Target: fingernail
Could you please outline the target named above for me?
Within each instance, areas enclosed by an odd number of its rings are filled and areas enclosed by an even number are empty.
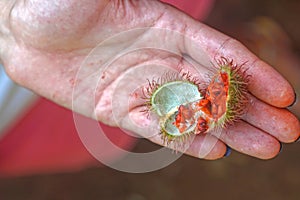
[[[227,148],[225,153],[223,157],[223,158],[227,157],[231,154],[231,150],[232,151],[230,147],[226,145]]]
[[[296,143],[300,141],[300,136],[293,142]]]
[[[297,95],[296,91],[295,93],[294,91],[294,100],[291,105],[290,105],[287,107],[291,107],[296,104],[297,100],[298,100]]]
[[[282,151],[283,146],[281,142],[280,143],[280,148],[279,153],[283,152]]]

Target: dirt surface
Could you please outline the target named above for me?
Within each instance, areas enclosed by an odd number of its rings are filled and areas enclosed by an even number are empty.
[[[283,144],[283,150],[275,159],[264,161],[246,156],[233,151],[229,157],[215,161],[205,161],[187,156],[183,156],[171,165],[161,170],[145,174],[130,174],[116,171],[105,167],[101,168],[95,168],[75,173],[63,174],[39,175],[18,178],[0,179],[0,200],[58,200],[62,199],[67,200],[98,199],[113,200],[165,200],[198,199],[232,199],[255,200],[265,199],[280,200],[284,199],[291,200],[300,200],[299,188],[300,184],[300,161],[299,157],[300,149],[299,143]],[[230,35],[237,37],[254,51],[274,63],[274,57],[269,55],[261,54],[261,49],[273,49],[277,47],[281,50],[283,45],[287,54],[284,58],[288,64],[291,59],[295,59],[292,65],[286,73],[286,78],[294,75],[299,78],[300,74],[295,73],[299,68],[297,55],[300,51],[300,1],[296,0],[264,0],[225,0],[216,2],[215,8],[206,22],[212,26]],[[253,19],[263,15],[281,27],[277,31],[283,41],[269,42],[266,38],[259,40],[260,37],[252,37],[261,28],[253,27]],[[157,146],[145,140],[140,140],[135,149],[149,150]],[[274,25],[267,24],[263,28]],[[265,22],[254,22],[260,24]],[[291,38],[287,40],[283,38]]]

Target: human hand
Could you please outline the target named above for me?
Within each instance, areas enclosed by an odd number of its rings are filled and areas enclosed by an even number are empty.
[[[132,87],[141,88],[141,83],[149,78],[154,78],[165,72],[162,66],[175,70],[179,67],[194,72],[206,73],[216,58],[225,57],[230,59],[248,69],[247,73],[251,76],[249,87],[251,94],[248,111],[241,122],[237,123],[222,134],[212,150],[205,158],[210,159],[216,159],[222,157],[226,151],[226,144],[240,152],[263,159],[273,158],[280,150],[280,142],[293,142],[299,137],[300,129],[299,121],[285,108],[294,102],[294,92],[289,83],[272,68],[248,51],[245,47],[235,40],[194,20],[175,9],[157,1],[91,1],[59,0],[55,1],[45,0],[18,1],[14,0],[0,2],[1,16],[1,22],[0,55],[7,72],[14,81],[59,104],[91,117],[95,114],[97,119],[111,125],[117,125],[142,135],[146,134],[128,121],[132,119],[139,125],[146,125],[151,123],[147,117],[141,113],[143,103],[137,91],[137,97],[133,95]],[[200,148],[203,143],[204,136],[197,136],[191,146],[185,153],[198,157]],[[148,139],[159,144],[164,145],[158,134]],[[138,66],[151,66],[151,71],[138,71]],[[129,110],[129,112],[119,112],[115,118],[115,103],[120,110]],[[91,99],[95,101],[95,107],[91,106]],[[127,85],[120,87],[120,83],[131,83]],[[71,107],[74,102],[79,102],[76,107]],[[113,58],[113,65],[106,65]]]

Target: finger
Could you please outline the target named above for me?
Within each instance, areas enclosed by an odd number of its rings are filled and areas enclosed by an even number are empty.
[[[145,129],[141,126],[146,127],[154,123],[150,121],[151,119],[146,116],[144,112],[140,112],[145,108],[139,107],[132,110],[128,116],[124,117],[121,123],[122,127],[132,131],[144,137],[157,144],[168,147],[175,150],[198,158],[202,158],[212,160],[218,159],[224,157],[227,151],[227,146],[223,142],[219,140],[215,137],[210,135],[205,135],[197,136],[190,140],[180,140],[174,141],[168,144],[162,139],[162,135],[159,133],[160,129],[150,128]],[[191,146],[186,147],[182,147],[187,144]],[[137,123],[139,125],[133,125],[133,123]]]
[[[227,147],[224,143],[213,136],[211,135],[199,135],[195,136],[192,142],[188,148],[188,149],[181,148],[179,147],[174,147],[176,146],[180,146],[184,144],[178,144],[177,142],[179,141],[174,141],[173,145],[172,142],[170,144],[166,144],[163,140],[160,134],[156,134],[156,136],[148,138],[151,141],[162,146],[166,146],[177,151],[179,151],[188,155],[198,158],[210,160],[215,160],[224,157],[227,151]],[[188,143],[188,140],[184,142]]]
[[[245,154],[262,159],[269,159],[274,157],[280,152],[281,146],[280,142],[270,135],[256,128],[245,122],[241,121],[234,126],[229,127],[229,129],[222,132],[220,139],[229,146],[238,151]]]
[[[213,160],[221,158],[225,156],[228,150],[226,144],[211,135],[197,135],[193,141],[193,142],[189,148],[187,149],[185,153],[194,157],[207,159],[208,160]],[[204,153],[202,152],[208,152],[204,157],[200,156]]]
[[[258,60],[252,64],[254,65],[249,65],[249,72],[251,76],[251,79],[249,83],[249,89],[252,94],[265,102],[277,107],[283,108],[289,106],[294,102],[295,98],[295,94],[294,90],[290,84],[273,68],[268,65],[265,62]]]
[[[300,125],[299,121],[292,113],[285,109],[276,108],[258,100],[251,95],[250,100],[249,108],[246,115],[242,118],[249,123],[258,128],[272,135],[282,142],[288,143],[297,140],[300,134]]]
[[[277,107],[286,107],[290,105],[294,102],[295,95],[292,87],[287,80],[284,79],[275,69],[264,62],[257,57],[253,54],[244,46],[236,40],[229,38],[223,42],[223,46],[216,52],[216,57],[220,57],[222,56],[227,57],[231,59],[238,65],[244,64],[242,67],[247,70],[247,74],[250,75],[249,86],[249,90],[253,95],[267,103]]]
[[[207,64],[203,53],[198,53],[205,51],[208,55],[211,62],[215,63],[216,59],[224,57],[230,60],[232,59],[235,64],[240,65],[244,64],[242,68],[248,69],[247,74],[251,75],[249,86],[250,92],[262,100],[277,107],[285,107],[291,105],[295,99],[294,91],[290,84],[274,69],[249,51],[246,47],[236,40],[229,37],[205,25],[193,22],[186,33],[187,37],[191,37],[193,42],[186,42],[184,44],[183,52],[189,55],[200,64]]]

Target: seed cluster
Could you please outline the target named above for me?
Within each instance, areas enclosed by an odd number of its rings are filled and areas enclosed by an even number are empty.
[[[173,78],[169,76],[158,81],[150,81],[148,87],[144,87],[144,93],[148,98],[147,104],[148,110],[158,115],[159,117],[162,136],[165,141],[170,142],[178,139],[182,142],[191,135],[205,134],[211,131],[223,129],[229,125],[240,119],[245,112],[248,100],[248,88],[249,76],[246,74],[247,70],[242,69],[242,66],[234,65],[232,61],[222,58],[218,63],[218,67],[215,73],[212,75],[208,84],[202,83],[188,73],[182,74]]]

